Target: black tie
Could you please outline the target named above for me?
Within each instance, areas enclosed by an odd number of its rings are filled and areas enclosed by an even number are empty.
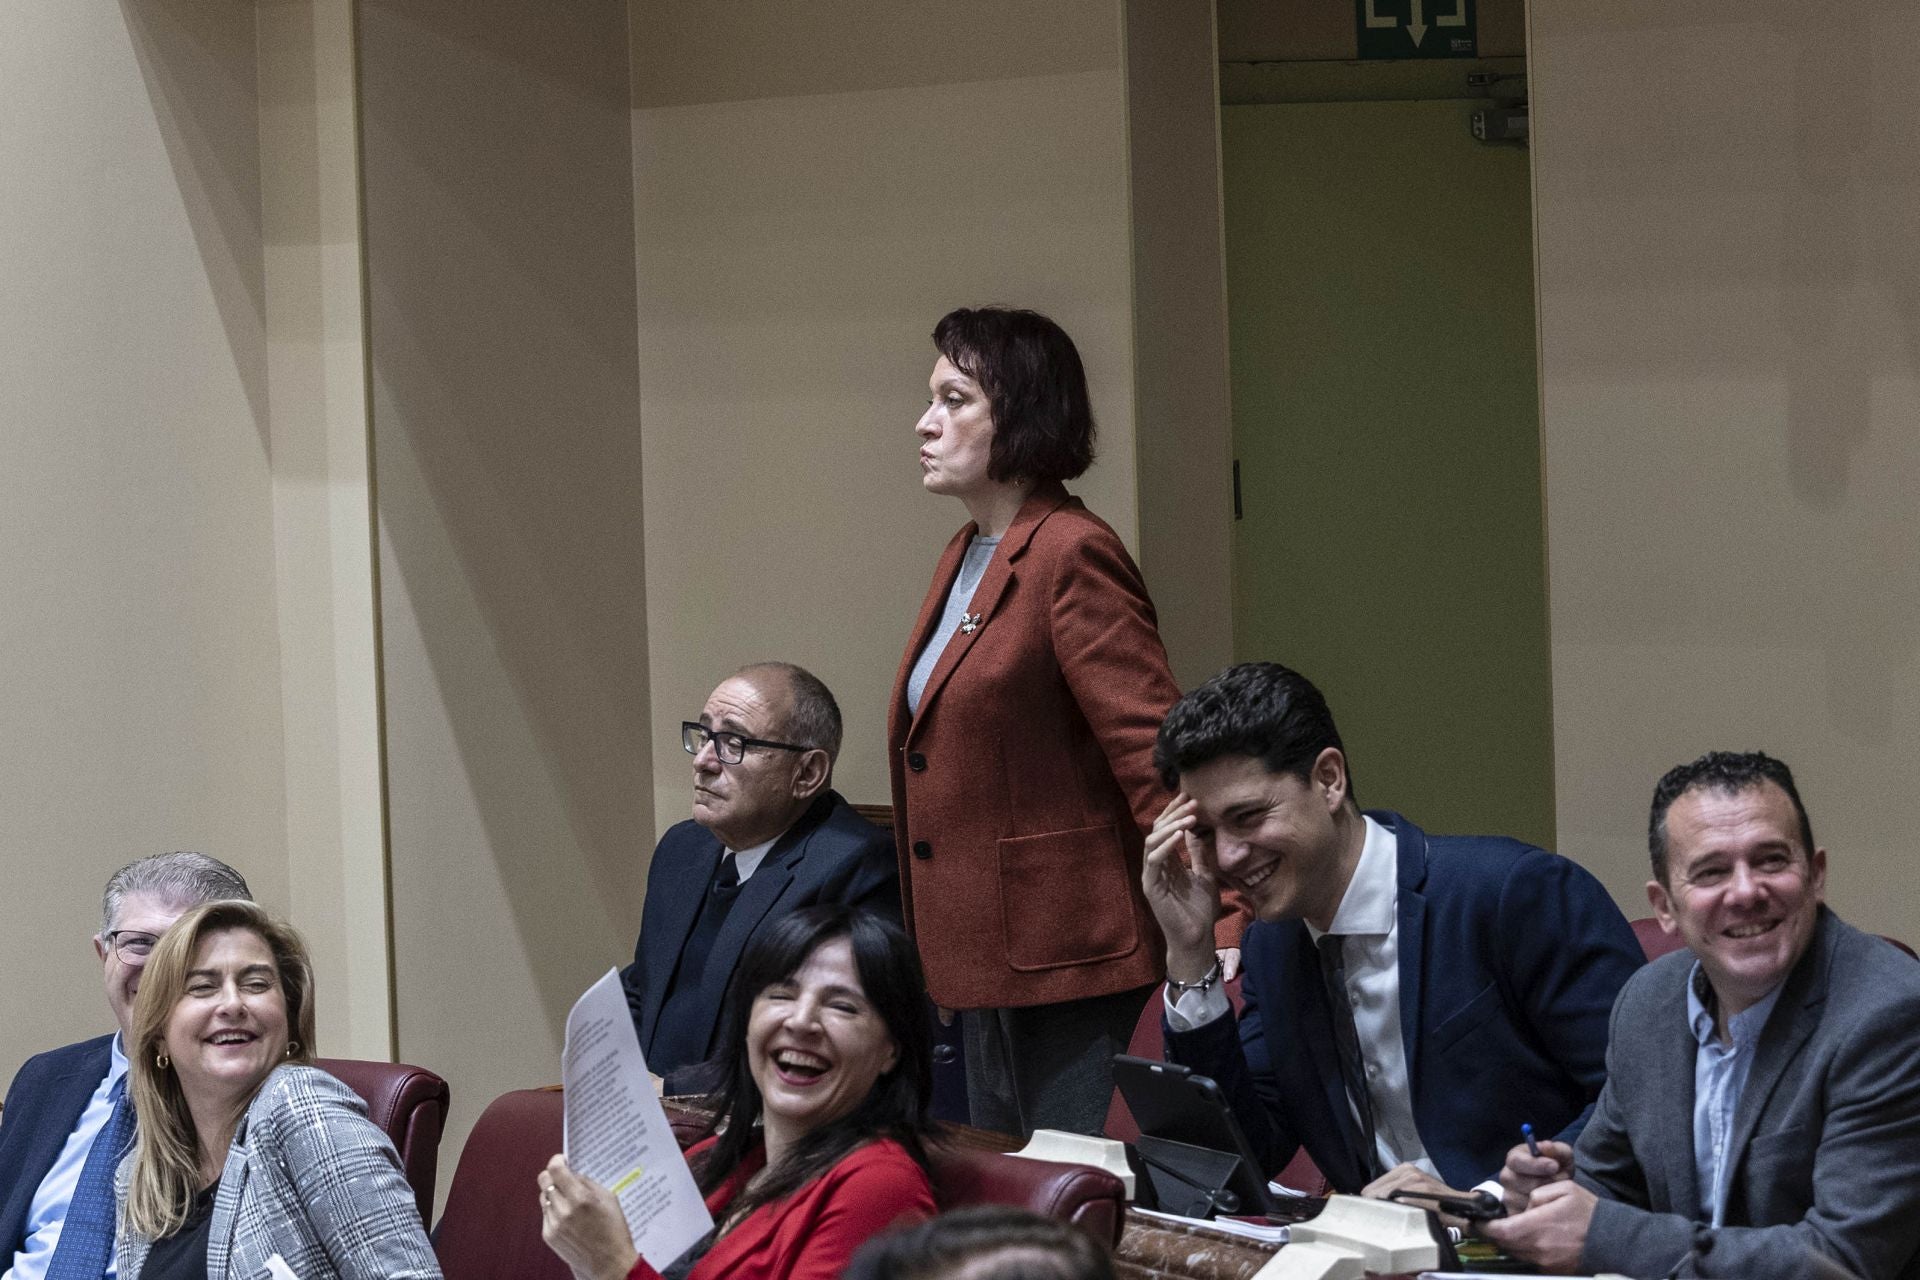
[[[1334,1031],[1338,1058],[1345,1091],[1357,1112],[1363,1145],[1362,1165],[1370,1181],[1382,1173],[1377,1148],[1375,1125],[1364,1062],[1347,989],[1340,936],[1329,934],[1320,937],[1318,946],[1322,975]]]
[[[730,899],[737,893],[739,886],[739,879],[736,855],[731,849],[724,854],[717,870],[711,893],[717,899]]]

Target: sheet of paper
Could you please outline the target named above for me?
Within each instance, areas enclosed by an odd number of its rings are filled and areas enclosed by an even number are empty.
[[[1131,1206],[1128,1212],[1147,1218],[1190,1226],[1201,1226],[1228,1234],[1266,1243],[1286,1244],[1290,1237],[1290,1226],[1282,1224],[1263,1224],[1230,1217],[1219,1217],[1212,1219],[1199,1219]]]
[[[617,1197],[627,1219],[636,1250],[657,1270],[663,1270],[714,1226],[651,1082],[618,972],[612,968],[578,1000],[568,1016],[561,1069],[564,1092],[564,1153],[571,1168],[608,1188]]]
[[[269,1277],[273,1280],[301,1280],[298,1276],[285,1261],[281,1254],[276,1253],[268,1259],[266,1265]]]

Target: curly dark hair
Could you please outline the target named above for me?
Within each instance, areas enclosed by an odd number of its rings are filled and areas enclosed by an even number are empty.
[[[994,427],[987,473],[992,480],[1066,481],[1082,475],[1092,463],[1096,432],[1084,368],[1072,339],[1052,320],[1036,311],[993,306],[952,310],[938,322],[932,336],[937,350],[983,388]]]
[[[1279,663],[1251,662],[1231,666],[1181,697],[1166,715],[1155,742],[1154,764],[1169,791],[1179,790],[1179,776],[1227,755],[1258,757],[1270,772],[1308,778],[1314,763],[1327,747],[1346,751],[1323,694],[1305,676]],[[1348,801],[1357,804],[1350,760],[1346,768]]]
[[[1022,1209],[998,1205],[985,1205],[953,1211],[912,1227],[888,1233],[869,1242],[856,1255],[842,1280],[956,1280],[960,1277],[990,1277],[994,1280],[1113,1280],[1115,1272],[1107,1251],[1083,1230]]]
[[[1709,789],[1725,794],[1738,794],[1771,783],[1784,792],[1791,801],[1798,820],[1803,856],[1810,859],[1815,847],[1808,816],[1787,764],[1762,752],[1737,753],[1713,751],[1669,770],[1658,782],[1652,799],[1648,827],[1648,843],[1653,874],[1662,886],[1670,885],[1666,820],[1671,805],[1684,794],[1694,789]]]
[[[752,1006],[762,990],[791,978],[819,946],[846,938],[866,998],[887,1028],[899,1054],[893,1068],[880,1076],[866,1099],[845,1117],[811,1131],[730,1206],[729,1216],[739,1219],[762,1205],[783,1199],[832,1167],[855,1149],[879,1137],[898,1141],[923,1168],[927,1166],[924,1144],[934,1127],[930,1116],[932,1045],[923,974],[915,949],[899,928],[876,914],[830,902],[794,911],[750,943],[728,988],[719,1050],[708,1065],[717,1080],[710,1133],[720,1134],[696,1173],[701,1192],[712,1193],[760,1141],[758,1126],[764,1101],[749,1067],[747,1041]]]

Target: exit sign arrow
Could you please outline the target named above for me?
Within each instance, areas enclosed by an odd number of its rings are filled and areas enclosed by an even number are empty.
[[[1476,56],[1477,39],[1474,29],[1473,0],[1357,0],[1360,58],[1436,58]],[[1443,28],[1448,34],[1446,40],[1439,37]],[[1436,11],[1445,4],[1445,12]]]

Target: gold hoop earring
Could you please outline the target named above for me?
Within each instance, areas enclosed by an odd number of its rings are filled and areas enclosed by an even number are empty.
[[[171,1058],[163,1051],[156,1052],[155,1063],[156,1068],[163,1071],[169,1069],[171,1064]]]
[[[289,1059],[293,1058],[295,1054],[299,1051],[300,1046],[298,1041],[290,1040],[287,1045],[284,1056]]]

